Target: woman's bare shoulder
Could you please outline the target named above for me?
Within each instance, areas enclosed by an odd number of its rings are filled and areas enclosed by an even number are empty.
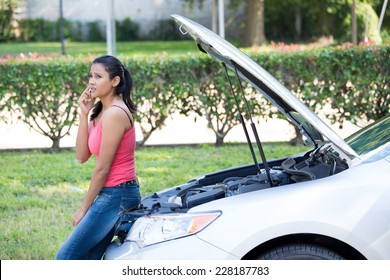
[[[114,105],[116,106],[112,106],[106,110],[104,114],[103,123],[113,123],[117,125],[119,124],[123,124],[127,126],[129,122],[129,118],[131,121],[131,116],[130,112],[121,106],[119,105]]]

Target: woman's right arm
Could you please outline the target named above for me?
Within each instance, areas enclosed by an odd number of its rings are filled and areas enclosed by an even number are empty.
[[[88,116],[89,112],[93,106],[94,101],[89,99],[88,98],[87,88],[80,97],[78,101],[80,112],[80,122],[77,134],[76,141],[76,159],[81,163],[86,162],[90,158],[91,154],[88,145],[88,139],[89,129]]]

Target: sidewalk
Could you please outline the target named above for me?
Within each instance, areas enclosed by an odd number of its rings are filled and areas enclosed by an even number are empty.
[[[199,119],[194,123],[194,116],[185,117],[178,114],[167,119],[166,124],[162,129],[154,132],[145,144],[148,145],[164,145],[215,143],[215,136],[212,130],[207,127],[207,120]],[[50,139],[29,128],[27,125],[20,121],[14,121],[9,125],[0,122],[0,150],[13,149],[50,148],[52,144]],[[255,122],[261,142],[262,141],[267,142],[288,141],[295,136],[293,127],[283,120],[272,120],[267,122],[261,119],[260,123]],[[225,138],[225,142],[246,142],[245,136],[241,125],[236,125],[228,134]],[[77,124],[72,128],[70,135],[61,139],[61,147],[74,147],[77,130]],[[342,138],[346,137],[358,129],[356,126],[346,123],[343,130],[338,129],[338,125],[332,125],[332,127]],[[142,136],[139,126],[136,126],[137,141],[141,140]],[[248,130],[253,140],[250,127],[248,125]]]

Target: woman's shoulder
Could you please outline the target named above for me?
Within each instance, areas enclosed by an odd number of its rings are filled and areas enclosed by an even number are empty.
[[[114,104],[105,111],[104,118],[103,118],[105,121],[122,122],[126,124],[130,120],[131,124],[132,123],[132,119],[130,111],[126,107],[125,105],[115,104]]]

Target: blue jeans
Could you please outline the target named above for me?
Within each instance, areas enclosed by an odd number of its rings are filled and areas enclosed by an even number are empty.
[[[127,209],[137,206],[140,202],[140,195],[139,186],[136,180],[126,182],[113,187],[103,187],[95,200],[83,218],[68,237],[63,244],[57,253],[56,259],[71,259],[75,260],[90,259],[98,260],[102,258],[107,247],[110,243],[114,235],[116,224],[122,213]]]

